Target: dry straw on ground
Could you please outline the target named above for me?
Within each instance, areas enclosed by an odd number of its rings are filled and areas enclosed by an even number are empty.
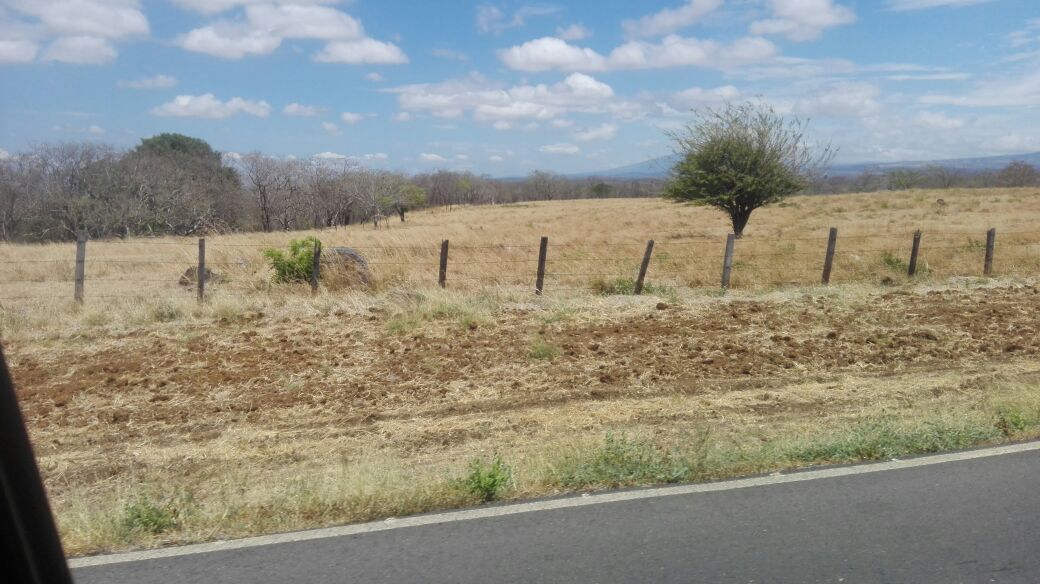
[[[181,259],[154,267],[159,293],[102,300],[139,287],[117,279],[133,273],[109,262],[111,282],[89,282],[86,306],[73,306],[70,283],[39,285],[63,298],[4,302],[0,323],[21,400],[69,552],[82,553],[311,527],[479,502],[458,485],[469,461],[499,455],[515,470],[504,497],[520,497],[600,486],[711,478],[801,464],[951,447],[1035,435],[1040,427],[1040,295],[1035,243],[1012,244],[1040,219],[1040,196],[1035,190],[943,192],[945,211],[934,206],[935,193],[917,192],[792,199],[786,206],[758,213],[738,251],[759,251],[761,270],[736,266],[744,284],[724,297],[715,292],[715,257],[704,290],[691,281],[663,282],[644,297],[594,294],[589,286],[535,298],[528,285],[422,287],[387,284],[395,272],[376,272],[383,282],[373,290],[327,291],[312,298],[307,288],[273,287],[254,257],[230,277],[253,282],[247,293],[219,295],[201,307],[174,282],[192,259],[193,241],[90,243],[96,257],[182,252]],[[326,243],[399,249],[401,263],[417,258],[413,246],[436,249],[441,237],[480,250],[488,242],[536,246],[538,236],[597,255],[614,243],[632,243],[637,264],[642,239],[696,244],[720,254],[724,223],[710,211],[643,199],[547,203],[425,212],[390,230],[353,229],[319,234]],[[911,230],[921,227],[928,243],[956,231],[950,257],[921,252],[931,271],[910,284],[874,250],[908,250]],[[839,250],[870,264],[860,273],[839,262],[832,288],[816,286],[828,226],[840,228]],[[301,234],[277,234],[210,237],[219,264]],[[980,279],[981,254],[974,242],[998,226],[997,279]],[[4,259],[66,259],[70,245],[3,247]],[[483,277],[533,279],[533,270],[475,263]],[[436,278],[436,255],[429,267],[400,266],[402,276]],[[55,279],[60,269],[25,265],[23,276]],[[771,252],[781,236],[812,257]],[[802,278],[810,285],[775,287],[774,282]],[[857,247],[855,233],[884,241]],[[32,294],[8,281],[2,294]],[[628,438],[603,446],[606,433]],[[515,248],[491,248],[503,259]]]

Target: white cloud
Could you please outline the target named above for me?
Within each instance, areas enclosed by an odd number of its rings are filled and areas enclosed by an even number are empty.
[[[457,160],[459,160],[464,161],[469,159],[469,156],[465,154],[458,154],[453,157]]]
[[[412,115],[408,112],[399,112],[394,115],[394,119],[399,122],[406,122],[412,120]]]
[[[485,34],[499,34],[505,30],[511,28],[521,27],[525,25],[528,18],[553,14],[559,12],[562,8],[548,4],[538,5],[530,4],[522,6],[513,13],[511,17],[507,18],[504,12],[497,7],[490,5],[482,5],[477,7],[475,19],[478,32]]]
[[[618,129],[616,125],[608,123],[604,123],[598,126],[574,133],[575,140],[580,141],[596,141],[609,140],[615,137]]]
[[[364,115],[359,113],[349,112],[343,112],[340,117],[345,123],[350,124],[356,124],[364,119]]]
[[[282,2],[220,1],[217,9],[207,10],[204,3],[188,0],[180,4],[205,13],[218,13],[242,5],[243,9],[238,18],[217,20],[178,36],[175,42],[183,48],[228,59],[238,59],[248,56],[269,54],[279,48],[285,39],[306,39],[327,41],[326,46],[312,57],[320,62],[358,64],[367,63],[395,64],[408,62],[407,55],[396,45],[367,37],[360,22],[348,14],[321,2],[300,1]]]
[[[948,73],[933,73],[888,75],[885,79],[896,81],[956,81],[969,79],[970,75],[966,73],[961,73],[952,72]]]
[[[437,154],[431,153],[420,153],[419,157],[422,161],[429,162],[446,162],[447,159]]]
[[[362,64],[404,64],[409,62],[407,55],[398,47],[392,43],[383,42],[368,38],[356,41],[343,41],[331,42],[321,51],[314,56],[315,61],[327,63]]]
[[[504,160],[503,156],[497,155],[492,155],[488,157],[488,160],[492,162],[503,162]]]
[[[550,124],[552,127],[559,128],[568,128],[574,125],[574,121],[567,119],[559,118],[551,121]]]
[[[133,80],[122,80],[118,82],[118,86],[123,88],[138,89],[153,89],[174,87],[177,82],[175,78],[171,76],[162,74],[158,74],[153,76],[141,78]]]
[[[592,31],[579,22],[565,27],[557,27],[556,32],[556,37],[566,41],[582,40],[592,36]]]
[[[918,125],[931,129],[945,130],[962,128],[964,124],[963,120],[950,117],[940,112],[922,111],[916,116],[915,121]]]
[[[0,160],[7,160],[11,158],[12,156],[8,151],[2,148],[0,148]]]
[[[683,90],[676,93],[671,96],[671,102],[679,107],[695,107],[707,104],[719,104],[729,101],[735,101],[741,97],[741,93],[734,85],[726,85],[709,89],[705,89],[696,87]]]
[[[998,154],[1028,152],[1040,150],[1040,141],[1033,136],[1023,136],[1019,134],[1005,134],[983,141],[980,145],[982,149],[989,152]]]
[[[365,75],[365,77],[367,80],[375,82],[381,82],[385,80],[384,76],[377,72],[370,72]]]
[[[262,30],[250,30],[244,26],[225,22],[221,22],[192,30],[176,39],[176,43],[183,48],[190,51],[203,53],[227,59],[240,59],[246,56],[269,54],[280,46],[282,39]]]
[[[341,134],[340,128],[334,123],[325,121],[321,123],[321,127],[326,134],[333,136],[337,136]]]
[[[359,39],[365,35],[360,23],[348,14],[327,6],[292,4],[257,4],[245,8],[246,20],[252,28],[267,31],[273,36],[285,38],[334,40],[341,39]]]
[[[690,0],[678,8],[667,8],[655,13],[647,15],[635,20],[627,20],[622,23],[622,27],[627,37],[632,38],[660,36],[671,33],[696,23],[704,16],[722,6],[722,0]]]
[[[564,143],[559,143],[555,144],[551,144],[542,146],[538,150],[544,153],[573,155],[580,152],[580,148],[574,144]]]
[[[728,44],[669,34],[658,42],[631,41],[614,48],[606,57],[589,48],[576,46],[554,37],[543,37],[498,52],[500,60],[512,69],[531,72],[551,70],[578,71],[598,71],[628,69],[648,69],[690,66],[725,69],[767,60],[775,56],[777,52],[776,47],[769,41],[760,37],[747,37],[738,39]]]
[[[510,129],[512,122],[520,120],[550,120],[568,112],[607,113],[615,103],[614,92],[610,86],[582,73],[573,73],[560,82],[550,85],[521,85],[504,88],[476,74],[461,80],[452,80],[437,84],[419,84],[402,86],[386,90],[397,94],[400,108],[406,111],[423,111],[437,117],[448,118],[458,117],[465,112],[471,112],[475,120],[492,124],[497,129]]]
[[[826,29],[855,22],[856,17],[853,11],[845,6],[834,4],[832,0],[770,0],[770,5],[774,18],[754,21],[750,27],[750,33],[757,35],[780,34],[793,41],[806,41],[816,39]]]
[[[115,47],[106,39],[88,36],[76,36],[72,37],[62,37],[52,42],[42,55],[43,59],[75,64],[101,64],[113,60],[117,54]]]
[[[315,116],[325,111],[325,108],[317,106],[308,106],[294,102],[285,106],[282,111],[285,115],[301,117],[310,117]]]
[[[101,135],[105,134],[105,130],[101,127],[97,125],[92,125],[88,127],[87,132],[92,135]]]
[[[1040,71],[1022,75],[992,78],[978,84],[973,90],[953,95],[931,94],[919,98],[919,103],[935,105],[954,105],[968,107],[1018,107],[1033,108],[1040,107]]]
[[[808,96],[796,101],[793,108],[795,113],[808,116],[864,118],[876,115],[880,112],[881,106],[878,100],[881,91],[874,85],[863,83],[852,82],[850,83],[839,83],[824,87],[813,89]]]
[[[890,10],[901,11],[919,10],[938,7],[954,7],[971,5],[991,2],[992,0],[888,0],[888,6]]]
[[[387,161],[389,157],[386,153],[378,152],[376,153],[372,153],[363,155],[363,160],[374,161]]]
[[[32,41],[26,40],[0,40],[0,63],[26,63],[34,61],[39,50],[38,44]]]
[[[313,158],[321,160],[346,160],[348,157],[345,155],[333,152],[326,151],[314,155]]]
[[[226,101],[219,100],[211,93],[200,95],[179,95],[172,100],[151,110],[154,115],[165,117],[192,117],[214,119],[226,118],[241,113],[263,118],[267,117],[270,113],[271,107],[266,101],[255,101],[234,97]]]
[[[77,64],[98,64],[108,62],[115,58],[117,51],[112,41],[149,35],[149,24],[137,0],[51,0],[47,1],[9,0],[6,4],[11,10],[6,13],[0,8],[0,16],[10,16],[2,23],[6,38],[0,42],[0,62],[30,62],[37,57],[41,43],[50,44],[40,56],[44,59]]]

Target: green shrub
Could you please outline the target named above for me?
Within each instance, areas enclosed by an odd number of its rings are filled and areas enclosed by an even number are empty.
[[[602,279],[593,280],[590,286],[593,292],[599,295],[607,296],[612,295],[631,295],[635,294],[635,279],[624,277],[620,277],[612,280]],[[672,292],[670,289],[645,282],[641,293],[649,295],[668,295]]]
[[[540,338],[535,341],[531,346],[529,352],[529,356],[534,359],[550,359],[559,355],[561,351],[558,347]]]
[[[177,523],[174,511],[166,506],[159,506],[146,496],[142,495],[124,507],[120,525],[126,534],[143,533],[155,535],[160,534],[176,527]]]
[[[888,251],[884,251],[881,258],[883,262],[888,268],[899,271],[905,271],[907,268],[907,264],[903,259]]]
[[[290,240],[288,253],[281,250],[271,248],[264,251],[263,256],[267,258],[275,272],[274,281],[281,283],[301,282],[305,283],[310,281],[312,272],[315,248],[320,245],[320,240],[310,235],[300,240]]]
[[[666,451],[649,440],[636,440],[608,433],[604,445],[589,456],[575,459],[562,465],[558,469],[556,478],[562,486],[572,488],[596,485],[607,486],[646,483],[674,483],[690,477],[694,470],[686,459],[677,453]]]
[[[479,496],[483,502],[488,502],[494,500],[502,489],[508,484],[512,476],[512,471],[497,454],[489,464],[482,459],[476,459],[470,462],[468,475],[462,480],[462,486],[468,493]]]

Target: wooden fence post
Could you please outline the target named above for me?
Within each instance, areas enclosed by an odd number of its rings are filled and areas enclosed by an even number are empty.
[[[84,301],[85,271],[85,260],[87,237],[85,231],[80,231],[77,236],[76,245],[75,270],[74,281],[74,300],[81,305]]]
[[[318,292],[320,277],[320,259],[322,246],[320,241],[316,241],[314,246],[313,253],[311,280],[312,295],[316,295]]]
[[[198,243],[198,255],[197,278],[197,300],[200,304],[204,302],[205,292],[206,270],[205,261],[205,238],[199,238]]]
[[[635,284],[634,292],[637,296],[641,294],[644,286],[644,281],[652,255],[654,244],[654,240],[648,240],[645,252],[643,257]]]
[[[922,233],[920,229],[914,231],[911,253],[908,268],[908,276],[912,277],[916,274],[919,251]]]
[[[992,272],[994,253],[996,232],[996,228],[992,228],[987,231],[987,234],[984,265],[984,276],[991,276]]]
[[[730,279],[732,268],[735,239],[735,235],[731,233],[727,235],[721,282],[722,288],[724,290],[728,289],[730,285]]]
[[[438,281],[441,288],[446,288],[446,280],[449,246],[449,240],[446,239],[442,241],[440,253],[439,276]]]
[[[547,252],[548,238],[547,236],[542,236],[540,242],[539,253],[535,291],[536,295],[542,295],[543,290]]]
[[[822,276],[822,281],[823,285],[829,285],[831,275],[833,266],[833,261],[836,247],[836,243],[838,231],[836,227],[830,227]]]

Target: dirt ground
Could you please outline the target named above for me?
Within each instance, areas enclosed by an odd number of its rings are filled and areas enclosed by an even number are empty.
[[[937,400],[968,391],[992,376],[1040,378],[1040,287],[1030,279],[929,288],[816,289],[742,297],[616,297],[584,301],[495,302],[476,318],[461,309],[384,298],[363,309],[333,306],[322,314],[288,316],[254,311],[201,323],[172,323],[106,330],[35,343],[15,342],[6,346],[20,397],[59,517],[77,499],[136,484],[181,481],[203,493],[230,468],[248,468],[250,473],[306,474],[334,462],[383,457],[418,466],[456,465],[474,454],[503,450],[534,453],[559,441],[633,428],[668,437],[705,424],[735,428],[768,424],[808,424],[817,419],[854,417],[863,411]],[[91,546],[72,543],[72,551],[89,551]]]

